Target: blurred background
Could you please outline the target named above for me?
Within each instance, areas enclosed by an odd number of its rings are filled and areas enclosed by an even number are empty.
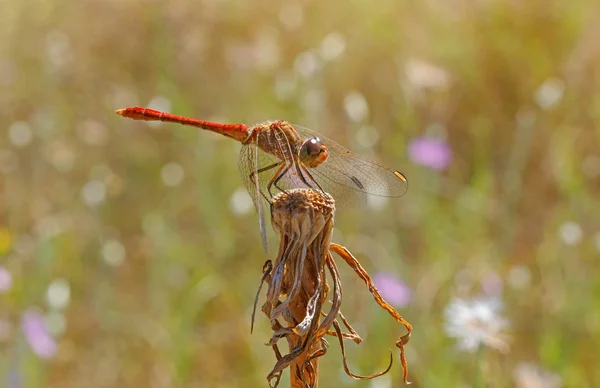
[[[409,193],[398,199],[372,198],[365,208],[338,212],[334,237],[361,261],[384,295],[415,328],[407,350],[410,379],[417,387],[583,387],[600,385],[600,129],[600,6],[594,1],[431,0],[423,1],[207,0],[197,1],[85,0],[0,0],[0,387],[262,387],[276,360],[271,349],[263,345],[271,335],[267,317],[258,312],[254,334],[250,335],[250,315],[264,260],[256,213],[236,170],[240,145],[229,138],[183,126],[132,121],[113,114],[115,109],[139,105],[204,119],[250,124],[282,118],[310,128],[408,175]],[[369,374],[386,368],[389,350],[404,332],[373,300],[359,279],[339,260],[345,289],[342,311],[366,341],[347,345],[350,366],[355,373]],[[337,342],[333,338],[328,352],[321,360],[321,382],[324,387],[403,387],[397,351],[391,373],[373,381],[358,382],[344,374]],[[269,227],[272,249],[278,243]]]

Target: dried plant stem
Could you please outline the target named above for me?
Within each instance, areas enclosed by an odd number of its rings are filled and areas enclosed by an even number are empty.
[[[330,254],[328,250],[331,240],[333,226],[334,200],[330,197],[312,190],[298,189],[279,194],[273,199],[272,212],[272,222],[274,229],[280,234],[280,243],[278,255],[272,270],[267,277],[268,285],[267,300],[262,309],[269,316],[274,333],[270,342],[277,354],[277,341],[286,337],[291,352],[282,357],[278,357],[278,361],[268,377],[269,383],[276,386],[284,368],[290,365],[291,387],[316,387],[318,378],[317,357],[325,353],[322,337],[327,330],[321,327],[323,323],[330,325],[331,318],[320,321],[322,307],[326,300],[329,289],[326,280],[326,265]],[[285,323],[280,322],[281,317]]]
[[[318,388],[318,377],[319,373],[318,366],[318,358],[309,359],[311,355],[320,350],[320,343],[314,343],[296,358],[293,361],[290,365],[290,388],[305,388],[306,386]],[[303,299],[290,306],[290,310],[294,321],[301,322],[305,317],[308,306],[308,298],[300,298]],[[292,348],[301,347],[301,342],[306,341],[308,336],[298,336],[292,339]],[[292,328],[296,325],[288,323],[288,328]],[[319,323],[318,316],[315,322]]]
[[[408,383],[408,369],[406,360],[404,347],[409,341],[412,330],[412,326],[402,317],[398,313],[395,309],[384,300],[377,289],[366,271],[348,250],[344,247],[338,244],[332,243],[330,249],[344,259],[346,262],[365,283],[368,287],[370,292],[378,304],[384,309],[399,323],[403,325],[407,329],[407,333],[401,337],[396,343],[396,345],[400,350],[400,355],[403,372],[403,379],[405,383]]]
[[[362,340],[341,313],[342,291],[340,275],[331,251],[343,258],[365,283],[378,304],[409,330],[396,344],[401,352],[404,381],[407,382],[407,368],[403,347],[408,341],[412,328],[381,296],[369,276],[359,263],[346,248],[331,242],[335,209],[333,198],[326,194],[309,189],[293,189],[279,194],[273,198],[271,212],[272,224],[280,239],[279,251],[275,262],[267,261],[263,267],[263,279],[268,285],[267,298],[261,310],[269,317],[273,333],[268,345],[273,348],[277,362],[267,377],[270,387],[276,387],[279,383],[283,370],[290,366],[291,388],[315,388],[318,384],[318,358],[326,353],[328,345],[326,336],[331,335],[337,338],[341,347],[343,366],[346,373],[356,379],[371,379],[388,372],[392,364],[392,354],[388,367],[381,372],[365,376],[352,373],[348,367],[345,349],[344,338],[359,344]],[[279,349],[279,342],[282,338],[288,342],[289,353],[282,355]],[[349,332],[342,332],[340,321]],[[328,285],[328,274],[332,287]],[[327,299],[330,293],[330,305]],[[328,305],[328,311],[322,311]]]

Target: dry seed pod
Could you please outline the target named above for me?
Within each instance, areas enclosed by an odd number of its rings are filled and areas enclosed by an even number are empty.
[[[279,251],[275,263],[268,261],[263,267],[263,280],[268,283],[267,299],[261,310],[269,317],[273,334],[268,344],[273,347],[277,362],[267,378],[271,387],[277,386],[283,370],[291,365],[291,387],[316,387],[318,378],[317,358],[326,354],[328,343],[324,336],[329,335],[337,337],[341,346],[344,369],[347,374],[357,379],[370,379],[386,373],[391,369],[392,359],[385,371],[367,376],[356,375],[350,371],[347,364],[343,339],[349,339],[358,344],[362,340],[341,313],[342,292],[339,272],[330,251],[339,254],[365,283],[379,305],[388,311],[396,320],[407,328],[408,332],[396,344],[400,349],[405,382],[407,378],[407,370],[403,347],[407,343],[412,328],[380,295],[369,276],[359,263],[346,248],[331,242],[335,210],[335,202],[331,196],[309,189],[294,189],[274,196],[271,212],[272,224],[280,239]],[[277,342],[284,337],[288,341],[289,353],[282,355]],[[343,333],[338,318],[349,331]],[[331,303],[326,303],[329,291],[332,291]],[[332,285],[331,290],[327,280],[328,271]],[[322,311],[326,305],[330,307],[328,312]]]
[[[279,253],[268,278],[269,288],[267,294],[267,300],[262,309],[269,318],[274,332],[270,344],[276,349],[278,339],[286,338],[290,346],[290,352],[279,359],[268,378],[271,383],[279,378],[282,370],[292,363],[292,386],[312,386],[316,384],[317,367],[316,356],[310,360],[310,355],[323,353],[321,339],[325,333],[318,335],[321,324],[319,320],[329,289],[326,280],[325,268],[328,260],[334,219],[335,205],[333,198],[328,195],[309,189],[295,189],[279,194],[273,199],[272,210],[272,224],[280,239]],[[280,317],[286,322],[284,326],[280,321]]]

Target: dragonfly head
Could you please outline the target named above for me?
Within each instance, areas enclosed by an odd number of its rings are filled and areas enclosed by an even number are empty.
[[[327,147],[322,144],[321,140],[317,137],[310,137],[302,143],[299,154],[300,161],[306,166],[313,168],[318,166],[327,159],[328,155]]]

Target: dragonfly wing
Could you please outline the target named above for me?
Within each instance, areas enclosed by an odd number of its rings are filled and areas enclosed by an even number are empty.
[[[329,152],[328,158],[316,168],[309,168],[308,171],[325,191],[330,190],[335,199],[335,193],[349,190],[361,193],[385,197],[401,197],[407,190],[407,181],[405,176],[398,171],[383,166],[378,163],[350,151],[336,142],[306,128],[299,126],[294,126],[302,139],[314,136],[319,137]],[[342,196],[352,196],[359,197],[359,194],[342,194]]]
[[[253,144],[246,144],[241,147],[238,166],[241,178],[244,185],[248,193],[252,199],[256,207],[258,207],[258,199],[260,198],[257,191],[252,179],[252,172],[255,171],[255,152],[257,151],[257,147]]]
[[[239,165],[240,174],[245,187],[252,199],[258,212],[259,218],[259,225],[263,246],[268,256],[268,248],[266,228],[265,208],[269,208],[270,204],[264,197],[270,195],[263,189],[267,184],[274,171],[273,169],[278,165],[278,158],[263,152],[257,147],[255,143],[247,143],[242,146],[240,154]]]
[[[264,214],[264,202],[260,196],[259,174],[257,173],[253,175],[253,183],[255,187],[255,191],[257,199],[257,207],[259,218],[259,227],[261,235],[261,238],[265,252],[268,256],[269,252],[266,231],[266,226]],[[254,147],[254,156],[255,166],[258,166],[258,157],[259,153],[258,151],[258,147]]]

